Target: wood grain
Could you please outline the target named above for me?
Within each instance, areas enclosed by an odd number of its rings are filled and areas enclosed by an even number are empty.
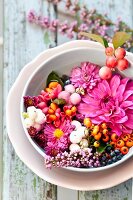
[[[46,14],[47,16],[52,8],[45,2],[45,6],[43,1],[38,1],[34,0],[30,1],[22,0],[24,1],[14,0],[5,0],[4,3],[5,20],[4,35],[4,39],[5,43],[4,48],[4,99],[6,100],[7,95],[9,90],[23,66],[30,61],[37,55],[42,51],[48,47],[43,43],[44,31],[35,27],[31,27],[26,21],[26,14],[29,9],[33,8]],[[3,168],[4,172],[3,177],[3,200],[50,200],[56,200],[56,186],[50,184],[42,180],[29,170],[22,162],[15,153],[13,148],[8,138],[6,129],[5,110],[4,111],[3,137],[3,158],[4,162]],[[56,39],[51,35],[51,42]]]
[[[0,199],[2,199],[2,166],[3,162],[2,155],[2,120],[3,122],[2,115],[2,103],[3,97],[2,99],[3,95],[2,97],[3,89],[2,91],[3,87],[2,89],[3,85],[2,83],[3,77],[3,1],[0,1],[0,187],[1,185],[0,190]]]

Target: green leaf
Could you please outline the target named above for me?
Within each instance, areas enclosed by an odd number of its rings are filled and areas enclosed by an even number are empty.
[[[110,144],[100,143],[100,145],[97,149],[98,154],[99,153],[103,153],[105,151],[106,147],[111,146]]]
[[[89,33],[85,32],[80,32],[80,35],[87,37],[98,42],[102,44],[105,48],[108,47],[108,43],[107,40],[99,35]]]
[[[121,46],[128,40],[131,38],[131,35],[125,32],[116,32],[113,37],[112,40],[113,45],[115,49],[116,49]]]
[[[62,105],[66,104],[66,101],[63,99],[59,99],[57,98],[52,101],[58,105]]]
[[[54,81],[60,83],[63,88],[63,84],[64,85],[61,79],[57,73],[53,71],[48,75],[46,83],[47,87],[48,86],[50,82]]]

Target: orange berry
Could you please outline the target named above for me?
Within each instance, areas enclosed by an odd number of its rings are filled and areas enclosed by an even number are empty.
[[[102,123],[101,126],[102,129],[107,129],[107,127],[106,123]]]
[[[49,114],[49,118],[51,121],[55,121],[57,119],[56,115],[51,114],[50,116]]]
[[[99,133],[94,136],[94,137],[96,140],[100,140],[100,139],[102,135],[100,132]]]
[[[53,109],[55,112],[58,107],[58,105],[57,104],[52,102],[50,105],[51,109]]]
[[[59,83],[57,82],[50,82],[48,86],[50,89],[56,88]]]
[[[116,144],[117,147],[120,148],[124,146],[125,144],[123,140],[118,140]]]
[[[111,140],[110,145],[113,145],[111,146],[116,147],[116,143],[112,141]]]
[[[48,88],[46,88],[45,91],[49,93],[53,92],[52,91],[52,89]]]
[[[68,116],[72,116],[72,111],[69,109],[68,108],[65,112],[66,115]]]
[[[132,147],[133,145],[133,140],[129,139],[126,141],[126,146],[128,147]]]
[[[102,139],[104,142],[108,142],[110,138],[109,137],[108,135],[103,135]]]
[[[50,108],[48,111],[48,114],[54,114],[54,110]]]
[[[84,121],[83,122],[86,127],[89,128],[92,126],[92,122],[91,122],[90,118],[84,118]]]
[[[94,126],[92,133],[93,136],[97,134],[98,133],[100,128],[99,127],[97,124],[96,126]]]
[[[119,137],[118,136],[116,133],[113,133],[111,136],[111,140],[115,142],[117,141]]]
[[[105,128],[102,132],[104,132],[102,133],[106,135],[108,132],[107,128],[106,130]]]
[[[75,113],[77,110],[76,106],[73,106],[71,109],[72,113]]]
[[[120,150],[123,155],[127,154],[129,150],[128,147],[124,146],[120,148]]]
[[[126,142],[128,139],[129,138],[128,135],[123,135],[122,134],[121,139]]]

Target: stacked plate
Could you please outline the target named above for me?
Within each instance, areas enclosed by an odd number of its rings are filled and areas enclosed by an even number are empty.
[[[30,140],[28,140],[23,128],[21,120],[20,111],[20,104],[22,96],[26,83],[28,80],[30,75],[36,71],[38,67],[45,63],[49,60],[53,58],[53,56],[59,55],[63,52],[65,55],[65,52],[72,51],[76,48],[78,53],[78,48],[87,49],[88,47],[88,51],[91,48],[100,50],[102,47],[98,44],[93,42],[85,41],[72,41],[74,42],[69,42],[62,45],[49,50],[47,50],[42,53],[30,63],[24,67],[18,77],[10,91],[8,96],[7,105],[7,122],[8,134],[14,148],[16,152],[22,161],[35,173],[43,179],[54,184],[64,187],[72,189],[81,190],[94,190],[106,188],[111,187],[129,179],[133,177],[133,161],[132,157],[133,153],[132,148],[130,154],[126,157],[124,162],[116,163],[118,164],[111,167],[104,168],[101,170],[73,170],[69,168],[70,170],[63,168],[60,169],[54,168],[49,171],[45,168],[44,163],[44,159],[41,152],[37,149],[33,143],[32,145]]]

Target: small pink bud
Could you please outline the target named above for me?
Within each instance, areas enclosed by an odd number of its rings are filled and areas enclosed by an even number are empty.
[[[70,97],[70,102],[74,105],[75,105],[79,104],[81,100],[81,96],[77,93],[73,93]]]
[[[45,114],[47,114],[47,113],[49,109],[50,108],[46,107],[41,111]]]
[[[111,78],[112,74],[112,73],[111,69],[106,66],[104,66],[99,70],[99,74],[100,78],[104,79],[108,79]]]
[[[42,102],[38,104],[37,107],[41,109],[45,108],[47,105],[45,102]]]
[[[63,91],[59,93],[58,96],[59,99],[64,99],[68,104],[70,96],[69,92],[65,91]]]

